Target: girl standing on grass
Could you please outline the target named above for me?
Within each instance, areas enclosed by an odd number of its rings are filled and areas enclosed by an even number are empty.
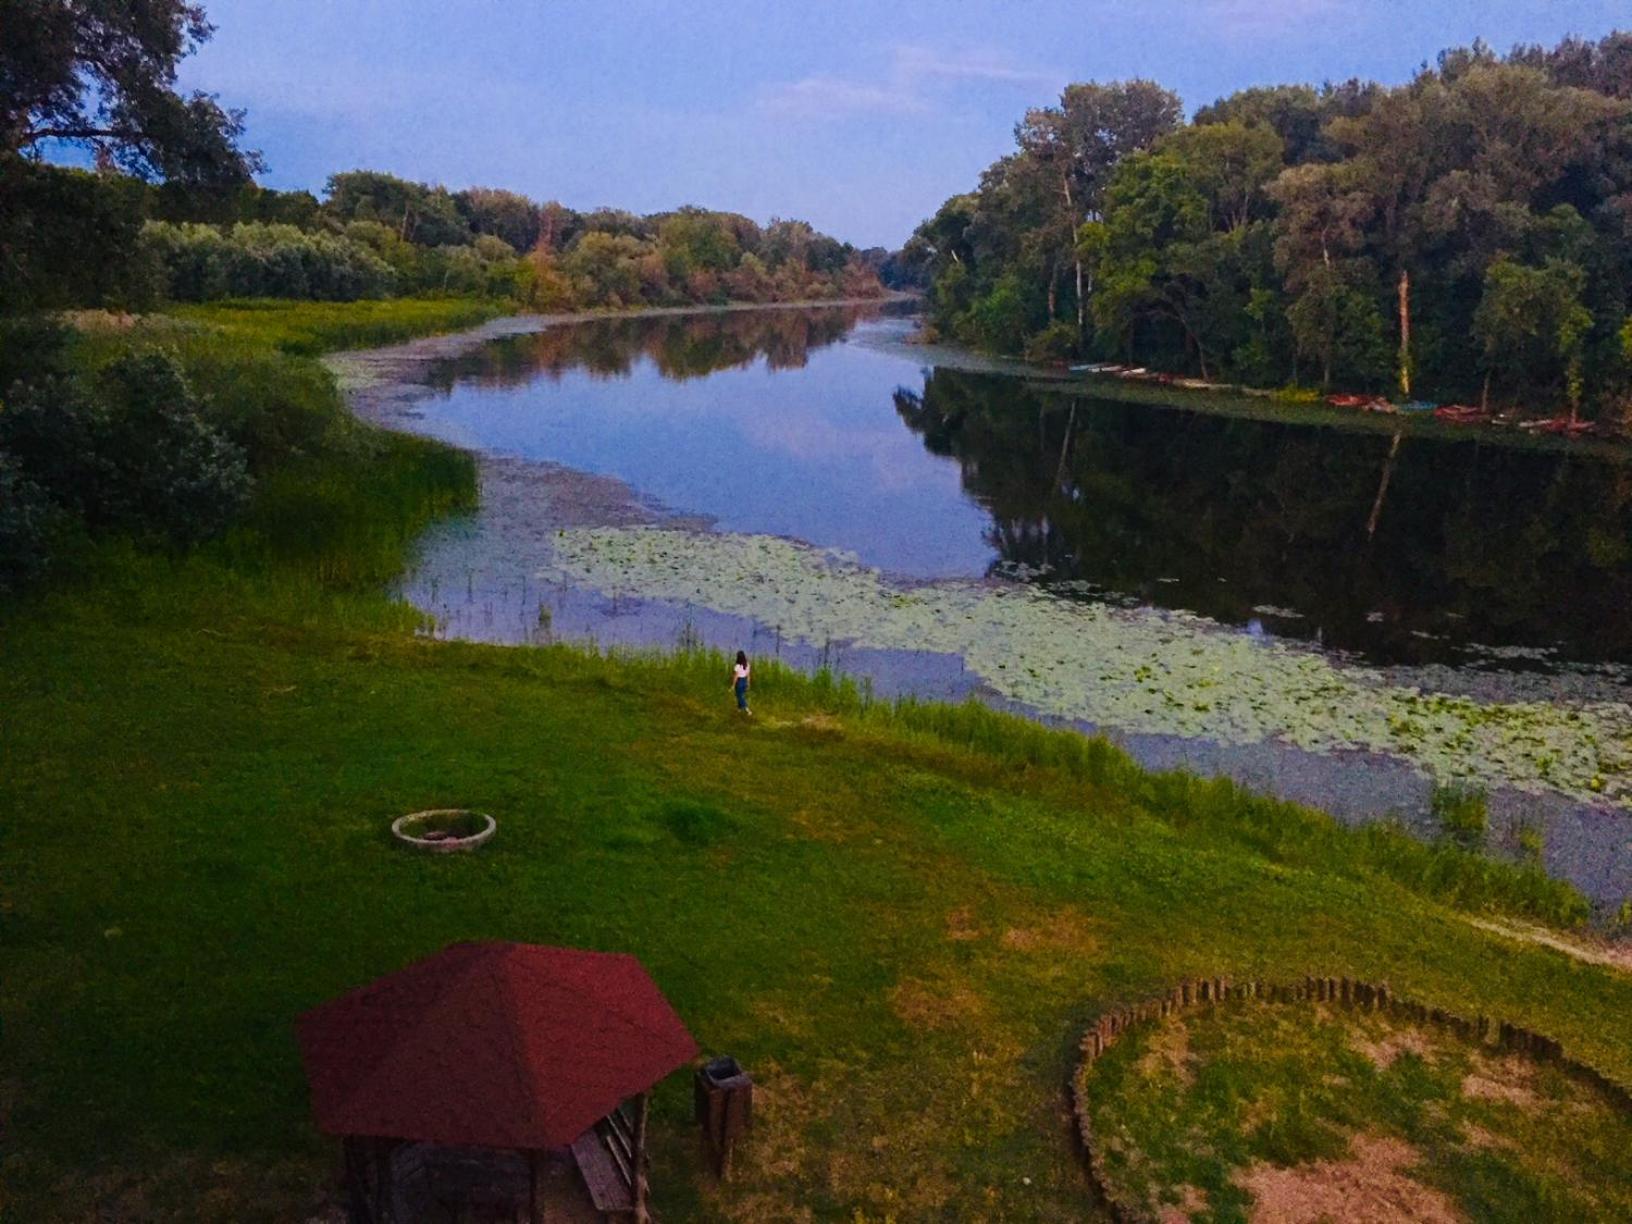
[[[750,667],[745,651],[738,650],[733,671],[733,687],[739,708],[744,714],[751,715],[747,697],[749,685]]]

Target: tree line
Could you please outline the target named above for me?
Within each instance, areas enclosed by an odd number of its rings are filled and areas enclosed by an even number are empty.
[[[184,97],[174,89],[177,65],[213,33],[201,5],[183,0],[127,0],[115,5],[29,0],[0,40],[0,313],[88,306],[143,307],[164,299],[193,301],[254,295],[335,300],[427,293],[501,295],[540,309],[813,299],[876,295],[891,258],[883,249],[860,251],[797,220],[774,219],[765,227],[744,216],[694,207],[644,216],[613,209],[580,212],[502,189],[479,187],[457,191],[365,170],[332,175],[322,200],[307,191],[272,191],[253,182],[263,159],[241,146],[244,115],[199,92]],[[51,164],[44,155],[67,146],[88,150],[94,171]]]
[[[953,197],[916,230],[903,255],[925,280],[934,329],[980,347],[1050,360],[1093,356],[1260,386],[1300,385],[1616,415],[1632,396],[1632,331],[1627,294],[1632,278],[1632,33],[1614,33],[1596,43],[1572,38],[1552,48],[1520,47],[1500,57],[1484,44],[1447,51],[1398,88],[1360,81],[1247,89],[1202,108],[1186,124],[1178,97],[1151,81],[1072,84],[1055,105],[1029,111],[1015,128],[1016,148],[985,170],[975,191]]]
[[[493,187],[456,191],[367,170],[331,175],[322,201],[305,191],[279,192],[248,183],[228,186],[144,182],[119,173],[85,171],[0,155],[0,308],[13,311],[91,306],[141,308],[166,300],[194,302],[236,297],[281,297],[339,301],[429,293],[506,297],[533,308],[550,310],[877,296],[887,252],[858,250],[797,220],[776,219],[764,227],[743,215],[692,207],[645,216],[614,209],[580,212]]]

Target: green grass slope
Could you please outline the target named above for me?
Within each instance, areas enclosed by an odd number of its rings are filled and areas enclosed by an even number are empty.
[[[563,647],[530,651],[433,642],[414,636],[415,615],[379,593],[428,517],[468,502],[475,484],[467,457],[335,421],[332,444],[268,473],[241,529],[184,559],[97,543],[54,588],[0,613],[0,982],[3,1218],[296,1219],[321,1198],[335,1153],[311,1127],[291,1022],[301,1010],[457,939],[501,938],[630,951],[640,956],[708,1053],[735,1053],[763,1085],[757,1129],[728,1187],[713,1187],[698,1163],[685,1076],[664,1084],[654,1108],[654,1197],[663,1219],[1080,1219],[1094,1210],[1071,1141],[1064,1096],[1080,1024],[1105,1007],[1191,973],[1359,975],[1465,1012],[1490,1011],[1548,1033],[1621,1077],[1632,1077],[1632,977],[1487,935],[1464,920],[1468,908],[1568,921],[1579,901],[1547,881],[1387,834],[1349,835],[1318,814],[1244,797],[1231,786],[1145,775],[1108,747],[979,710],[869,703],[843,684],[756,668],[755,719],[735,715],[722,662],[704,653],[621,661]],[[392,817],[429,806],[473,806],[498,817],[498,837],[473,856],[419,857],[391,843]],[[316,380],[312,411],[334,411],[333,384]],[[308,358],[282,357],[287,377],[315,378]],[[247,347],[218,361],[270,361]]]

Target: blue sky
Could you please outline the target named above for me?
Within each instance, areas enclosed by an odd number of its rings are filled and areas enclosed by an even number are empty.
[[[756,217],[797,216],[856,244],[896,246],[949,195],[972,187],[980,170],[1010,147],[1012,126],[1027,107],[1052,101],[1067,81],[1148,76],[1177,91],[1190,109],[1249,84],[1365,77],[1396,83],[1440,49],[1482,36],[1498,48],[1577,33],[1595,38],[1632,20],[1626,0],[946,0],[812,0],[784,3],[726,0],[205,0],[218,33],[184,68],[181,85],[217,92],[225,104],[249,109],[248,143],[265,153],[268,186],[319,190],[330,171],[364,167],[446,184],[503,186],[584,209],[606,204],[647,212],[694,202]]]

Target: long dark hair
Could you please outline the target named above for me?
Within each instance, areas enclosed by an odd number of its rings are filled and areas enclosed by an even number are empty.
[[[737,665],[745,666],[749,663],[745,652],[741,650],[737,651],[736,661]]]

